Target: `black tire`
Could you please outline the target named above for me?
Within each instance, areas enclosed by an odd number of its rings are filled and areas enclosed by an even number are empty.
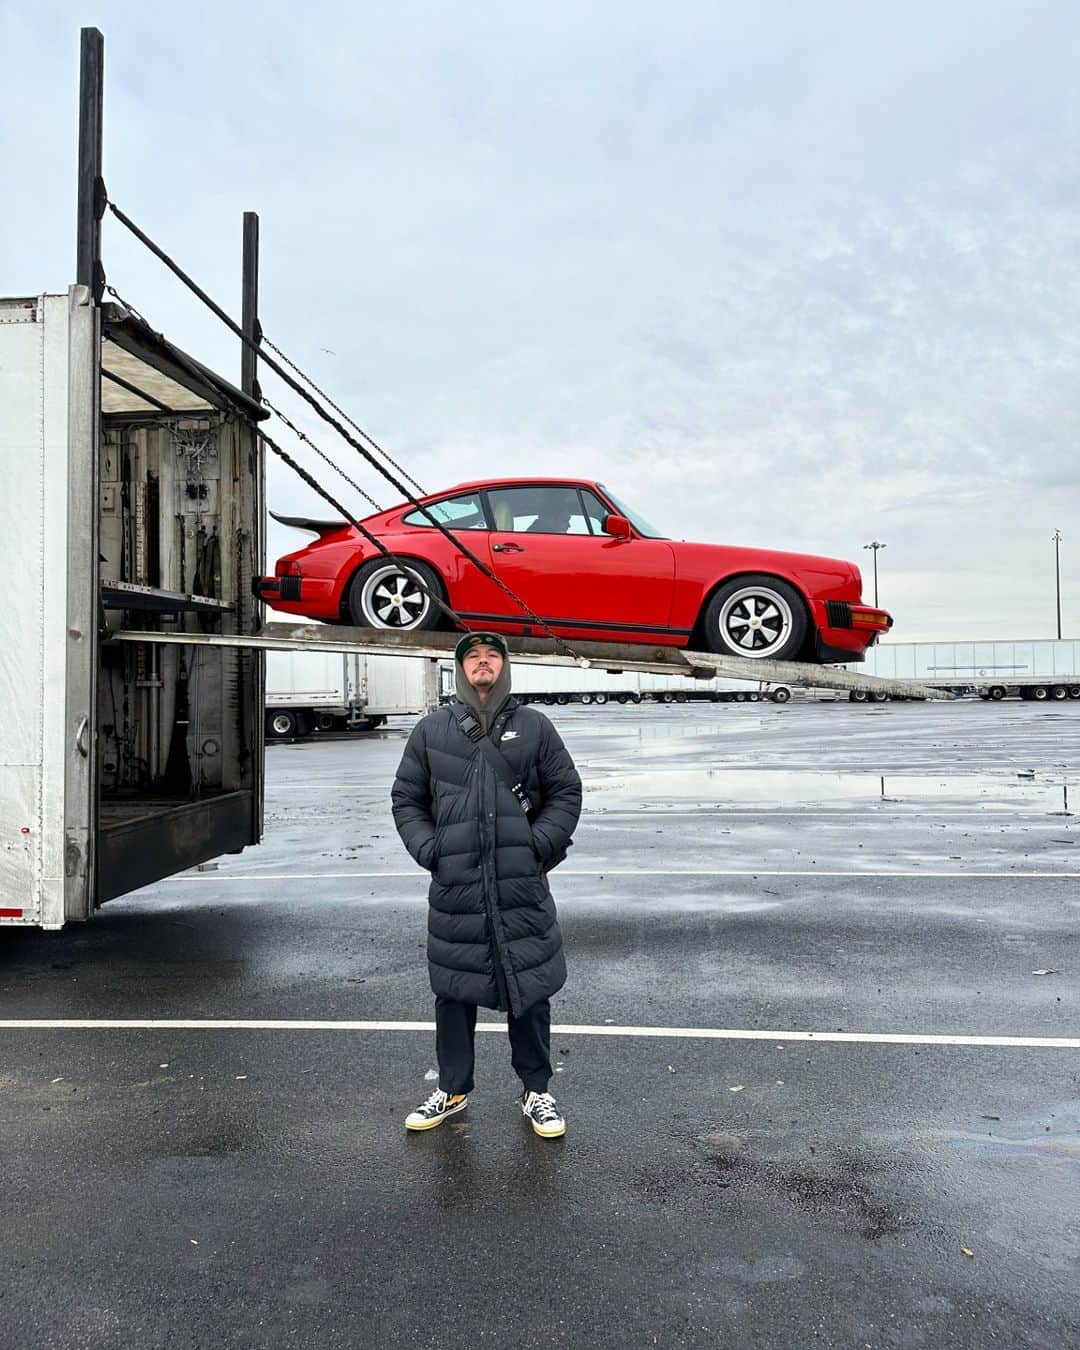
[[[803,648],[811,624],[802,596],[788,582],[766,575],[751,575],[732,579],[715,593],[706,606],[703,621],[705,644],[709,651],[755,659],[793,659]]]
[[[885,692],[878,690],[871,693],[871,700],[875,702],[886,702],[890,696]]]
[[[1048,687],[1043,685],[1037,685],[1031,688],[1031,697],[1033,701],[1041,702],[1046,701],[1049,697],[1050,691]]]
[[[562,693],[555,695],[555,705],[564,706],[570,703],[570,698],[568,694]]]
[[[856,703],[864,703],[868,701],[869,694],[864,690],[854,690],[849,693],[849,701]]]
[[[601,692],[594,695],[594,701],[596,705],[605,705],[608,701],[608,694]]]
[[[1068,690],[1066,686],[1056,685],[1051,688],[1051,696],[1054,701],[1062,701],[1068,698]]]
[[[296,715],[291,709],[274,709],[267,711],[265,721],[265,732],[267,739],[276,740],[290,739],[298,734],[298,724]]]
[[[782,687],[773,690],[769,696],[774,703],[783,704],[790,702],[792,696],[789,688]]]
[[[1068,686],[1068,695],[1070,699],[1080,699],[1080,686],[1076,685]]]
[[[445,592],[436,573],[424,563],[409,560],[407,571],[401,564],[379,556],[370,560],[358,570],[350,584],[347,597],[347,607],[350,620],[357,627],[403,631],[431,630],[441,627],[443,616],[432,599],[413,584],[417,578],[431,591],[445,599]]]
[[[580,697],[580,702],[584,705],[591,705],[594,701],[594,696],[590,693],[583,693]]]
[[[1007,691],[1004,686],[999,685],[990,687],[988,696],[991,701],[1000,701],[1005,699]]]
[[[337,729],[339,724],[339,719],[335,718],[333,714],[316,711],[313,717],[314,730],[318,733],[324,733],[333,731]]]

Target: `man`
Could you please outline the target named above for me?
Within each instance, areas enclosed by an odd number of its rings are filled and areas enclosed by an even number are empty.
[[[462,638],[455,651],[457,700],[422,719],[410,735],[392,791],[393,816],[399,833],[412,858],[433,874],[429,890],[428,951],[429,975],[436,1002],[438,1088],[405,1121],[408,1130],[428,1130],[464,1109],[474,1085],[474,1032],[478,1005],[506,1011],[512,1064],[522,1083],[521,1108],[536,1134],[548,1138],[564,1135],[566,1126],[550,1092],[550,1000],[567,978],[561,936],[546,873],[566,856],[581,810],[581,782],[570,756],[548,718],[510,697],[511,675],[506,643],[497,633],[471,633]]]

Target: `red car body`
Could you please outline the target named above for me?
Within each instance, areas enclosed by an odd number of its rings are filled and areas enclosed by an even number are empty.
[[[588,489],[623,526],[625,509],[596,481],[580,479],[518,478],[470,482],[419,499],[427,507],[472,493],[484,502],[488,527],[461,529],[460,538],[496,575],[561,637],[684,647],[702,642],[702,622],[709,600],[724,584],[744,575],[774,577],[798,591],[810,621],[799,658],[821,661],[856,661],[893,620],[885,611],[862,604],[860,570],[847,561],[773,550],[687,542],[649,536],[631,522],[622,538],[603,532],[568,534],[526,533],[497,529],[487,493],[500,489],[561,487]],[[276,516],[283,522],[318,532],[320,538],[278,560],[274,576],[256,579],[255,591],[280,611],[327,622],[350,622],[349,589],[359,570],[380,554],[349,524]],[[532,621],[437,529],[407,521],[416,518],[416,507],[404,503],[363,519],[362,524],[396,556],[424,563],[438,575],[448,603],[472,628],[484,627],[510,635],[543,635]]]

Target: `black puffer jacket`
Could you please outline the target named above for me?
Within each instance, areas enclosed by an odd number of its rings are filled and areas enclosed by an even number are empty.
[[[399,833],[412,858],[432,873],[429,895],[428,952],[430,982],[435,993],[464,1003],[512,1011],[515,1016],[562,987],[566,977],[561,935],[545,870],[564,856],[581,811],[581,782],[570,756],[548,718],[510,697],[494,721],[490,735],[526,788],[533,807],[528,820],[515,797],[459,725],[450,705],[422,719],[410,735],[392,791],[393,816]]]

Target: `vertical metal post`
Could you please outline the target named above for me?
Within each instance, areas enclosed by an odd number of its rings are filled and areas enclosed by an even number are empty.
[[[90,288],[95,306],[101,301],[105,281],[101,261],[101,222],[106,200],[102,171],[104,54],[102,33],[97,28],[82,28],[81,33],[77,205],[77,242],[76,283]]]
[[[261,342],[261,329],[258,318],[259,223],[259,216],[253,212],[245,212],[243,218],[243,254],[241,327],[246,337],[256,343]],[[242,349],[241,370],[241,390],[258,401],[261,397],[257,376],[257,355],[245,344]]]
[[[261,840],[264,826],[265,787],[265,698],[266,660],[264,651],[246,653],[248,661],[243,685],[246,699],[250,694],[251,704],[246,709],[245,737],[250,747],[250,776],[253,806],[251,829],[251,843]],[[259,252],[259,216],[252,211],[243,214],[241,326],[244,335],[257,345],[262,335],[258,317]],[[255,429],[251,428],[245,433],[251,450],[248,461],[251,475],[252,559],[253,574],[261,574],[265,567],[265,455],[262,441]],[[256,401],[261,401],[256,354],[245,342],[241,355],[241,391]],[[260,599],[252,605],[251,629],[256,632],[264,621],[265,607]]]
[[[1061,600],[1060,565],[1060,543],[1062,539],[1060,529],[1055,529],[1055,533],[1052,538],[1055,545],[1055,567],[1056,601],[1057,637],[1059,641],[1062,637]]]

